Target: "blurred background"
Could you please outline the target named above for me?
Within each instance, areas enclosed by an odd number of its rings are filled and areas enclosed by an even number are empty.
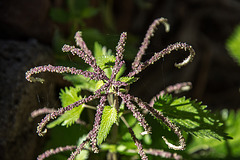
[[[163,17],[168,19],[170,26],[170,32],[166,34],[163,26],[159,26],[142,60],[146,60],[169,45],[176,42],[185,42],[193,46],[197,54],[192,63],[180,69],[174,67],[174,62],[181,62],[188,54],[187,52],[177,51],[165,57],[139,74],[140,80],[131,86],[131,93],[147,101],[166,87],[176,83],[188,81],[192,82],[193,88],[187,93],[183,93],[189,97],[201,101],[213,110],[219,110],[225,108],[239,109],[240,105],[240,94],[239,90],[240,84],[240,66],[228,52],[226,45],[229,38],[240,23],[240,0],[234,0],[128,0],[117,1],[111,0],[40,0],[0,0],[0,33],[1,97],[0,153],[0,159],[12,159],[17,156],[21,159],[34,159],[39,152],[43,143],[35,133],[35,126],[39,119],[33,121],[35,123],[29,123],[29,115],[34,109],[46,106],[59,106],[58,95],[59,89],[70,84],[57,75],[45,74],[46,84],[29,84],[24,78],[26,71],[35,66],[46,64],[64,64],[77,67],[81,66],[79,61],[73,57],[61,52],[62,44],[74,44],[74,33],[79,30],[83,32],[83,37],[89,48],[93,48],[94,41],[101,43],[114,51],[121,32],[128,32],[128,38],[124,57],[130,70],[131,63],[139,47],[150,24],[157,18]]]

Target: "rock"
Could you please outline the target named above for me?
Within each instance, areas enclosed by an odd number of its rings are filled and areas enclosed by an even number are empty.
[[[41,148],[44,141],[42,137],[38,137],[36,133],[37,122],[41,121],[38,118],[33,120],[30,119],[30,113],[37,108],[48,107],[56,106],[57,100],[55,92],[55,83],[47,73],[37,76],[40,76],[48,81],[43,84],[37,83],[30,83],[25,78],[25,72],[35,66],[52,63],[52,51],[47,47],[39,44],[33,40],[28,42],[8,41],[4,41],[0,40],[0,53],[1,57],[0,62],[0,85],[1,83],[0,102],[1,109],[0,116],[0,159],[5,160],[12,160],[17,158],[19,160],[30,160],[35,159],[38,154],[42,152]]]

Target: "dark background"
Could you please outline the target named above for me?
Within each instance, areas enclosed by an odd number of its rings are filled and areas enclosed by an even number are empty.
[[[180,70],[174,67],[175,61],[179,62],[188,54],[183,52],[174,52],[142,72],[140,75],[141,79],[131,87],[131,92],[136,95],[147,101],[161,90],[170,85],[180,82],[189,81],[193,83],[193,89],[185,95],[201,101],[213,110],[228,108],[238,109],[240,102],[240,95],[239,91],[240,83],[240,68],[230,56],[226,48],[226,41],[240,22],[240,0],[184,0],[180,1],[174,0],[141,0],[103,1],[91,0],[90,5],[100,10],[96,15],[84,20],[86,27],[97,29],[104,34],[109,34],[120,35],[121,32],[126,31],[132,36],[136,38],[135,48],[139,47],[148,27],[156,18],[163,17],[167,18],[171,28],[169,33],[164,33],[164,29],[161,25],[153,38],[144,58],[149,58],[153,53],[161,50],[171,43],[179,42],[186,42],[194,47],[196,54],[193,62]],[[67,83],[57,76],[46,85],[39,85],[26,82],[24,78],[24,73],[32,67],[49,63],[54,61],[54,52],[52,48],[53,37],[56,29],[60,29],[67,37],[71,23],[65,24],[60,24],[53,21],[49,16],[49,12],[52,7],[66,8],[65,0],[43,0],[39,1],[35,0],[0,0],[0,34],[1,82],[1,110],[0,149],[1,155],[0,159],[12,159],[13,155],[19,159],[34,159],[41,147],[39,138],[29,138],[29,135],[35,134],[36,121],[29,123],[28,116],[34,108],[38,108],[45,105],[50,106],[57,103],[59,89]],[[131,60],[126,62],[131,65]],[[31,141],[28,145],[27,141]],[[20,116],[24,113],[25,116]]]

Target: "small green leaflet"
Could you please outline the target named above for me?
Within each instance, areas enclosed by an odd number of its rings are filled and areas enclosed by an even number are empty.
[[[135,77],[121,77],[120,76],[119,81],[129,83],[127,84],[131,84],[137,81],[139,78]]]
[[[84,108],[83,105],[79,105],[81,106],[76,107],[71,110],[66,112],[62,115],[56,120],[47,125],[48,128],[52,128],[62,123],[62,126],[67,126],[67,127],[73,124],[80,116],[80,115]],[[62,101],[62,106],[65,107],[79,100],[83,98],[79,94],[81,90],[80,88],[69,87],[69,90],[66,86],[64,91],[62,88],[60,94],[61,103]]]
[[[117,110],[113,107],[109,106],[105,106],[104,108],[102,117],[100,127],[97,138],[97,144],[100,145],[106,138],[109,133],[111,128],[114,123],[116,123],[117,119]]]
[[[170,95],[167,94],[157,99],[154,104],[154,108],[160,111],[166,116],[182,130],[183,130],[195,136],[202,137],[214,138],[220,140],[228,139],[230,138],[227,134],[223,132],[223,123],[219,120],[214,115],[209,112],[211,111],[206,110],[207,105],[201,105],[201,102],[197,102],[193,100],[189,99],[187,99],[184,97],[178,98],[174,98]]]

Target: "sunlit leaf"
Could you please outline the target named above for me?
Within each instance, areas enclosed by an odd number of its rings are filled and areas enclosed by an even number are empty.
[[[129,83],[127,84],[131,84],[137,81],[139,78],[135,77],[121,77],[120,76],[119,81]]]
[[[162,112],[164,116],[166,116],[182,130],[186,131],[186,132],[198,137],[203,137],[214,138],[220,140],[222,140],[230,138],[223,130],[223,124],[217,117],[210,113],[210,111],[206,109],[208,107],[205,105],[201,105],[201,102],[196,102],[195,100],[187,99],[184,97],[178,98],[174,98],[170,95],[164,95],[155,101],[154,105],[155,106],[153,107]]]
[[[117,120],[117,110],[113,107],[109,106],[105,106],[103,112],[101,123],[97,138],[97,144],[100,145],[106,138],[109,133],[112,126]]]
[[[67,127],[73,124],[78,118],[79,120],[80,115],[84,108],[83,105],[79,105],[81,106],[76,107],[71,110],[66,112],[57,119],[46,126],[49,128],[52,128],[56,126],[57,125],[62,124],[62,126],[67,126]],[[65,87],[65,90],[62,89],[60,93],[60,97],[62,104],[63,107],[65,107],[83,98],[80,95],[80,88],[68,87],[70,88]]]

